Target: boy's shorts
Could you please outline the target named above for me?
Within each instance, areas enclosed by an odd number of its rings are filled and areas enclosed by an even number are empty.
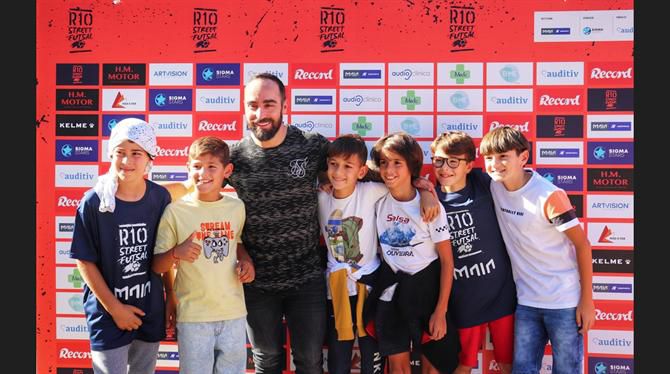
[[[458,329],[461,346],[461,351],[459,354],[459,363],[464,366],[472,367],[476,367],[478,363],[478,352],[485,338],[486,332],[486,327],[488,326],[493,344],[494,350],[494,356],[497,362],[501,364],[512,364],[513,357],[514,335],[514,314],[509,314],[498,319],[471,327]]]

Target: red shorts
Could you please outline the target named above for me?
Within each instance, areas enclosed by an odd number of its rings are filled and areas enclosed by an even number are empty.
[[[486,328],[488,326],[493,344],[494,348],[494,357],[499,364],[512,364],[513,356],[513,349],[514,313],[501,318],[475,326],[464,328],[458,330],[461,344],[461,351],[459,354],[459,363],[464,366],[472,367],[476,367],[478,362],[477,354],[480,349],[485,338]]]

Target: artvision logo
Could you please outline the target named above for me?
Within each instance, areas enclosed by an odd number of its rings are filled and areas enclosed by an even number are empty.
[[[343,8],[325,7],[321,7],[320,14],[320,20],[319,39],[321,43],[321,52],[338,52],[343,50],[341,43],[345,36],[344,30],[345,22],[345,11]]]
[[[93,35],[92,31],[93,27],[93,12],[89,9],[82,9],[79,7],[75,8],[70,8],[68,12],[68,18],[67,39],[70,43],[71,49],[68,53],[73,53],[92,52],[90,48],[85,49],[86,41],[92,39]]]
[[[195,44],[195,48],[194,53],[214,52],[217,50],[211,45],[214,39],[217,39],[218,15],[217,9],[203,8],[194,8],[193,15],[192,40]]]

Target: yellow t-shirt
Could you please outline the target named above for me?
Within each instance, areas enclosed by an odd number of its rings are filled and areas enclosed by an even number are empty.
[[[246,311],[243,288],[235,269],[237,260],[236,255],[237,244],[241,242],[242,231],[245,221],[245,207],[242,201],[234,197],[223,195],[220,200],[213,202],[199,201],[191,193],[182,199],[168,205],[160,221],[154,254],[164,253],[184,241],[196,230],[194,242],[202,246],[202,253],[193,263],[181,260],[178,265],[174,288],[178,300],[177,315],[177,322],[208,322],[234,319],[246,316]]]

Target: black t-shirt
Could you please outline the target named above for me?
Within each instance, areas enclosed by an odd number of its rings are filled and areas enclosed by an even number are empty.
[[[449,312],[459,328],[470,327],[494,320],[514,312],[516,304],[516,290],[512,275],[510,260],[496,218],[490,187],[490,177],[475,169],[468,173],[466,187],[455,193],[444,193],[438,184],[438,196],[447,213],[447,219],[452,237],[451,242],[454,260],[454,280],[449,301]]]
[[[319,249],[319,233],[317,198],[317,174],[325,168],[325,150],[329,140],[317,133],[307,133],[288,125],[286,139],[277,147],[266,149],[260,147],[248,136],[231,148],[231,160],[234,166],[234,171],[228,180],[246,206],[246,220],[242,239],[256,269],[256,279],[246,286],[267,291],[285,290],[297,287],[312,279],[323,276],[325,268]]]

